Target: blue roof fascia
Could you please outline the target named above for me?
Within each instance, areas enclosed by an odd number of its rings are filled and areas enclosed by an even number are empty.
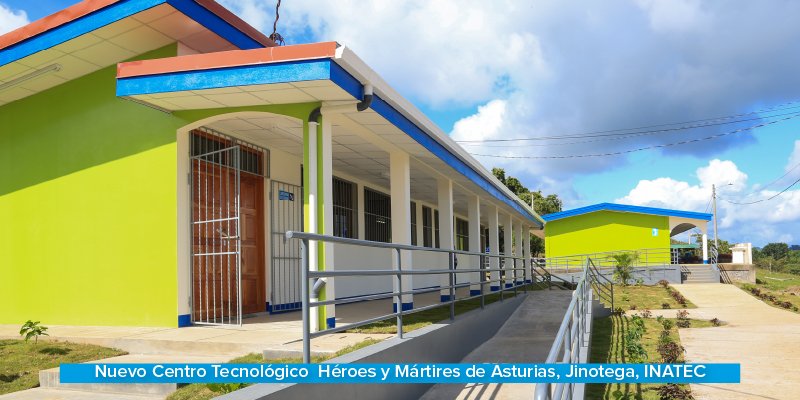
[[[148,9],[167,3],[216,34],[242,49],[262,48],[262,45],[221,18],[192,0],[122,0],[27,39],[0,50],[0,66],[6,65],[31,55],[58,45]]]
[[[712,214],[686,211],[651,207],[638,206],[609,203],[602,203],[546,215],[541,217],[548,222],[552,221],[599,211],[610,211],[634,213],[687,218],[692,219],[698,219],[708,221],[712,220]]]

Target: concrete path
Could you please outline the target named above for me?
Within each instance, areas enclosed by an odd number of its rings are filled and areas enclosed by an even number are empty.
[[[691,385],[696,400],[725,399],[796,399],[800,397],[800,380],[795,369],[800,363],[800,315],[770,306],[733,285],[709,283],[705,284],[672,285],[699,308],[688,310],[691,318],[704,319],[718,318],[728,324],[720,327],[678,330],[685,350],[687,362],[722,362],[741,363],[742,384],[713,384]],[[675,316],[675,310],[653,310],[654,315]]]
[[[571,291],[553,289],[549,290],[530,292],[525,300],[500,329],[495,336],[473,351],[461,361],[467,363],[531,363],[544,362],[571,299]],[[452,399],[519,399],[532,398],[536,384],[436,384],[421,398],[427,400]]]

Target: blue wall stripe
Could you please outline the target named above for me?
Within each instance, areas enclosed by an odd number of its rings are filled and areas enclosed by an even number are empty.
[[[308,60],[298,62],[278,63],[267,65],[258,65],[195,71],[186,71],[155,75],[150,75],[121,78],[117,80],[117,96],[129,96],[181,91],[198,90],[228,87],[305,81],[314,80],[326,80],[330,78],[330,60]]]
[[[41,51],[45,50],[150,8],[167,3],[208,29],[241,49],[261,48],[266,47],[215,14],[192,0],[123,0],[25,40],[0,51],[0,67]]]
[[[0,67],[38,52],[52,47],[125,18],[129,16],[167,2],[165,0],[123,0],[40,34],[8,47],[0,51]]]
[[[551,221],[598,211],[613,211],[646,214],[665,216],[671,216],[710,221],[713,214],[685,211],[659,208],[638,206],[609,203],[600,203],[597,204],[556,213],[548,214],[541,217],[546,221]]]

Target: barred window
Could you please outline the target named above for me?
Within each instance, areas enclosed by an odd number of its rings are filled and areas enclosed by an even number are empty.
[[[456,217],[455,225],[456,233],[455,237],[456,241],[456,250],[469,251],[469,225],[468,221]]]
[[[357,206],[356,185],[351,182],[333,176],[333,232],[334,236],[348,238],[357,238],[357,220],[356,212]]]
[[[197,157],[207,162],[230,168],[237,168],[243,172],[269,177],[269,150],[207,128],[201,128],[192,131],[191,136],[190,152],[192,157]],[[235,153],[224,150],[234,146],[239,146],[239,151]]]
[[[437,248],[441,248],[440,243],[440,227],[439,212],[438,210],[434,210],[435,235],[435,247]]]
[[[432,208],[425,206],[422,207],[423,238],[423,247],[433,247],[433,219]]]
[[[411,244],[417,246],[417,210],[416,203],[412,201],[410,204],[411,228]]]
[[[364,206],[365,240],[384,242],[391,242],[391,204],[390,197],[386,194],[364,187]]]

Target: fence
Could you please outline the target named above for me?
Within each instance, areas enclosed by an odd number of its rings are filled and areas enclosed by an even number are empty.
[[[613,308],[613,284],[597,272],[597,267],[591,258],[585,258],[582,272],[565,315],[545,363],[566,363],[575,364],[588,362],[589,343],[591,339],[592,319],[592,300],[595,291],[600,298],[609,298]],[[576,383],[540,383],[536,385],[535,400],[571,399],[575,396]]]
[[[301,266],[301,291],[303,334],[303,362],[310,362],[310,340],[316,337],[355,328],[391,318],[396,318],[398,338],[403,336],[403,316],[434,308],[448,306],[451,320],[455,318],[455,302],[480,298],[480,308],[485,307],[485,298],[488,293],[499,293],[501,302],[506,292],[512,291],[516,294],[519,288],[527,292],[527,284],[551,287],[554,278],[545,272],[535,269],[524,257],[434,248],[369,241],[301,232],[288,231],[286,235],[287,240],[300,240]],[[319,242],[388,249],[392,251],[394,264],[393,269],[348,270],[338,266],[333,271],[310,271],[309,266],[309,248]],[[397,306],[394,312],[379,316],[357,321],[346,325],[310,332],[310,309],[317,307],[386,299],[393,298]],[[327,278],[355,276],[386,277],[394,281],[393,291],[387,293],[356,296],[344,299],[330,299],[311,302],[312,289],[320,287],[322,280]],[[413,269],[407,270],[403,268],[403,252],[430,252],[447,254],[448,269]],[[449,294],[448,300],[425,306],[403,310],[403,296],[442,291],[447,290]],[[416,275],[447,275],[449,284],[434,288],[416,289],[403,287],[403,277]],[[456,268],[454,260],[457,254],[471,256],[478,260],[482,257],[489,259],[497,259],[498,268],[487,268],[483,262],[470,263],[471,266],[477,264],[482,267],[476,268]],[[480,294],[460,298],[456,297],[456,289],[479,284]],[[478,274],[478,282],[456,283],[456,274]],[[487,286],[498,282],[499,289],[489,292]],[[565,281],[556,279],[560,285],[569,284]],[[492,276],[487,278],[487,272]]]

